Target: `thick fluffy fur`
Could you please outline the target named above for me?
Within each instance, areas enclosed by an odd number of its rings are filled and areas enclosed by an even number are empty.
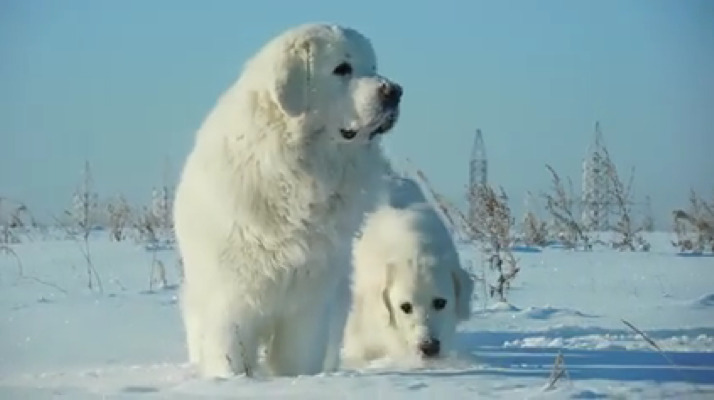
[[[457,323],[468,318],[470,314],[470,301],[473,290],[473,281],[460,265],[459,258],[449,232],[432,207],[423,201],[424,197],[414,181],[398,179],[392,187],[392,204],[381,207],[367,218],[360,238],[356,240],[353,256],[354,268],[352,283],[352,307],[345,330],[343,354],[345,362],[354,366],[374,359],[413,360],[426,355],[436,356],[448,353],[451,349]],[[425,345],[431,348],[431,354],[424,354]],[[444,300],[446,304],[440,309],[438,302]]]
[[[268,367],[277,375],[311,374],[321,372],[326,350],[327,316],[338,281],[348,274],[349,242],[364,213],[374,205],[386,164],[380,149],[380,134],[389,130],[397,120],[400,88],[376,73],[376,58],[368,39],[351,29],[325,24],[310,24],[291,29],[266,44],[246,65],[238,81],[223,94],[198,131],[194,147],[186,161],[175,200],[175,227],[185,275],[181,304],[190,361],[198,364],[202,376],[223,377],[256,369],[258,347],[265,344]],[[352,68],[348,75],[344,69],[335,69],[345,62]]]

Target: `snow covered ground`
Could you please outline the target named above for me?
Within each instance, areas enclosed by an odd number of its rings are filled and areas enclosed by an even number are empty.
[[[714,398],[714,257],[676,257],[666,234],[652,235],[653,251],[646,253],[622,253],[606,249],[581,253],[549,248],[540,253],[518,253],[522,270],[508,295],[512,307],[494,306],[478,284],[472,319],[460,327],[458,357],[419,369],[380,365],[364,370],[295,378],[243,377],[226,380],[201,380],[187,363],[176,299],[176,257],[173,251],[159,251],[155,256],[166,265],[169,287],[148,290],[153,254],[130,242],[111,243],[102,232],[91,240],[91,257],[102,279],[105,293],[90,292],[86,287],[85,261],[77,243],[65,240],[37,240],[11,246],[23,264],[23,277],[19,276],[16,258],[0,252],[0,399],[91,398],[290,398],[321,399],[522,398],[674,398],[681,399]],[[544,390],[558,352],[562,352],[566,374],[551,390]],[[461,245],[464,261],[474,260],[474,272],[481,273],[479,257],[469,246]],[[624,323],[623,319],[645,332],[665,353],[660,353]]]

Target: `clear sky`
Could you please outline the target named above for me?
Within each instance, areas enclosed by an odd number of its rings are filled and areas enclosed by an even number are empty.
[[[545,162],[580,183],[580,165],[597,119],[601,122],[607,146],[621,170],[635,165],[637,196],[651,195],[660,221],[665,220],[672,206],[685,205],[690,186],[711,197],[714,186],[714,0],[488,1],[287,1],[180,1],[0,0],[0,194],[24,200],[38,213],[58,212],[69,203],[71,192],[79,180],[84,159],[89,159],[100,195],[126,194],[133,202],[148,201],[151,187],[161,182],[167,157],[174,180],[193,141],[193,134],[221,92],[237,77],[244,61],[268,39],[288,27],[306,22],[327,21],[354,26],[371,38],[379,56],[381,72],[404,85],[402,121],[385,142],[390,154],[410,159],[427,173],[439,191],[461,204],[468,173],[468,159],[475,128],[482,128],[489,158],[490,182],[504,186],[519,209],[527,190],[538,193],[550,185]]]

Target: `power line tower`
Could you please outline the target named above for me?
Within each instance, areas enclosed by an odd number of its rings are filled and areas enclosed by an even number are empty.
[[[98,199],[98,195],[94,187],[94,183],[89,161],[85,160],[84,167],[82,171],[82,181],[73,194],[73,199],[72,210],[67,212],[72,218],[74,224],[78,227],[80,232],[83,234],[85,239],[89,237],[91,231],[97,223]]]
[[[469,207],[469,216],[472,216],[477,208],[478,207],[476,203],[478,199],[475,193],[479,187],[487,184],[487,160],[484,142],[481,130],[477,129],[473,144],[469,166],[470,166],[468,195]]]
[[[654,215],[653,213],[650,196],[646,196],[644,201],[643,210],[643,214],[642,229],[647,232],[651,232],[654,231],[655,227]]]
[[[588,147],[586,155],[582,165],[583,170],[582,181],[582,195],[581,199],[582,211],[581,220],[587,229],[591,230],[597,230],[601,231],[609,228],[609,219],[611,211],[611,206],[608,173],[608,159],[603,136],[599,122],[595,122],[594,139]]]
[[[173,232],[173,212],[174,186],[170,180],[171,163],[167,156],[164,162],[163,182],[161,186],[155,187],[152,191],[152,198],[151,211],[154,217],[163,237],[167,238],[171,236]]]

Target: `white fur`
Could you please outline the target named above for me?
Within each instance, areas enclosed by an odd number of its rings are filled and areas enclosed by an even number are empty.
[[[255,370],[259,346],[266,345],[268,367],[277,375],[313,374],[321,371],[326,350],[327,314],[338,281],[348,275],[349,242],[364,213],[374,205],[386,164],[379,145],[380,136],[370,137],[376,129],[389,130],[398,117],[398,108],[388,109],[380,104],[379,87],[390,82],[376,73],[376,58],[369,41],[356,31],[334,25],[312,24],[291,29],[266,44],[245,66],[239,80],[223,94],[198,131],[194,147],[186,161],[175,199],[175,229],[186,276],[180,301],[190,361],[198,364],[203,377],[223,377]],[[332,70],[346,60],[353,65],[353,74],[337,77]],[[339,130],[352,129],[358,134],[351,140],[345,139]]]
[[[355,366],[371,360],[387,358],[397,361],[420,359],[419,344],[427,340],[437,339],[441,344],[440,356],[447,354],[452,348],[457,323],[469,318],[473,281],[462,268],[450,234],[432,207],[418,199],[399,199],[401,195],[412,196],[419,189],[412,181],[409,190],[396,190],[393,185],[391,204],[381,207],[367,218],[360,238],[356,240],[353,252],[352,307],[345,330],[343,356],[346,364]],[[444,298],[447,302],[443,309],[437,310],[432,306],[435,298]],[[413,308],[408,315],[399,306],[408,302]]]

